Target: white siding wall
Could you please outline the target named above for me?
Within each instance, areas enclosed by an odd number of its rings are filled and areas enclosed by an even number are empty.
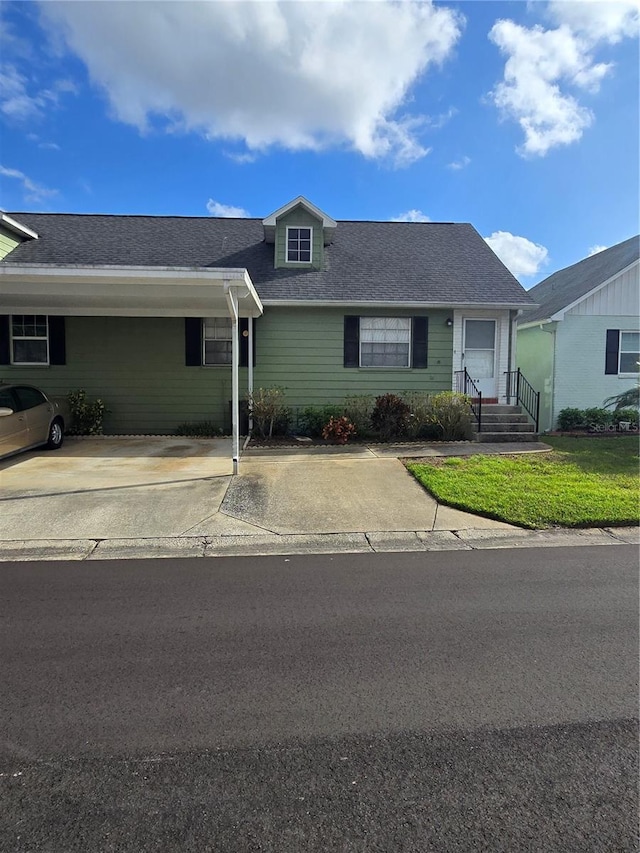
[[[497,320],[496,347],[496,368],[498,383],[498,399],[506,398],[506,378],[505,374],[510,368],[508,360],[509,350],[509,340],[510,314],[509,310],[471,309],[473,310],[455,310],[453,314],[454,323],[453,336],[453,373],[462,369],[463,335],[464,319],[493,319]],[[512,342],[512,366],[515,365],[515,356],[516,338],[514,330]],[[455,374],[452,387],[455,387]]]
[[[596,292],[568,311],[566,315],[591,316],[624,316],[637,317],[640,313],[640,260],[632,267],[621,273],[607,285]]]
[[[639,316],[584,316],[567,314],[557,325],[556,340],[553,417],[555,422],[559,411],[567,407],[585,408],[602,405],[603,400],[633,386],[635,379],[631,376],[605,375],[605,349],[607,328],[634,331],[640,330]]]

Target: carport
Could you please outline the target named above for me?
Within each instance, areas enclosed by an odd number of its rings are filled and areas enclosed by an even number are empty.
[[[253,393],[253,319],[263,314],[262,304],[246,269],[236,268],[126,266],[122,265],[102,266],[77,265],[71,266],[55,266],[36,264],[4,265],[0,266],[0,305],[4,314],[38,314],[71,316],[170,317],[230,317],[232,332],[232,452],[234,473],[238,473],[240,451],[239,446],[239,365],[240,357],[239,334],[239,318],[248,318],[248,393]]]

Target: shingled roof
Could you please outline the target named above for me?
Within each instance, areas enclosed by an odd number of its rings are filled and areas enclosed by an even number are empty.
[[[555,314],[578,300],[629,266],[640,257],[640,234],[561,270],[548,277],[528,291],[533,301],[539,305],[524,312],[518,319],[519,325],[550,319]]]
[[[462,223],[405,223],[358,221],[339,221],[332,243],[325,248],[323,270],[274,268],[273,246],[264,241],[263,220],[250,218],[175,217],[66,214],[12,213],[13,218],[37,232],[40,237],[22,243],[4,258],[3,264],[156,266],[163,267],[227,267],[247,269],[262,301],[330,301],[360,304],[366,302],[530,306],[530,297],[471,225]]]

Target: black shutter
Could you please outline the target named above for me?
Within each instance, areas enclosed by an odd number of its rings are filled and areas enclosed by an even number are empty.
[[[63,316],[48,316],[49,340],[49,361],[50,365],[66,365],[66,350],[65,319]]]
[[[619,339],[620,333],[618,329],[609,329],[606,333],[606,347],[605,370],[605,374],[618,374],[619,352]]]
[[[359,316],[344,316],[344,367],[359,367]]]
[[[248,357],[249,341],[248,336],[249,318],[240,318],[239,321],[240,347],[240,367],[248,367]],[[256,330],[257,324],[254,318],[253,325],[253,365],[255,368],[256,362]]]
[[[185,318],[185,362],[186,366],[202,366],[203,361],[202,342],[202,320],[199,318]]]
[[[10,319],[9,315],[0,315],[0,364],[10,364],[10,346],[9,323]]]
[[[411,366],[414,368],[426,368],[428,361],[427,352],[428,354],[428,317],[413,317],[412,322],[412,357]]]

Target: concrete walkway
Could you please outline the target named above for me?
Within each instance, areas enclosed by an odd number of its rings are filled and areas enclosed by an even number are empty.
[[[399,458],[457,455],[546,452],[550,448],[542,443],[491,445],[465,443],[422,445],[377,445],[337,447],[251,448],[243,455],[240,475],[232,478],[228,440],[95,438],[69,441],[55,454],[31,453],[0,462],[0,559],[92,559],[393,551],[466,550],[475,548],[638,543],[638,529],[529,531],[439,505],[408,473]]]

